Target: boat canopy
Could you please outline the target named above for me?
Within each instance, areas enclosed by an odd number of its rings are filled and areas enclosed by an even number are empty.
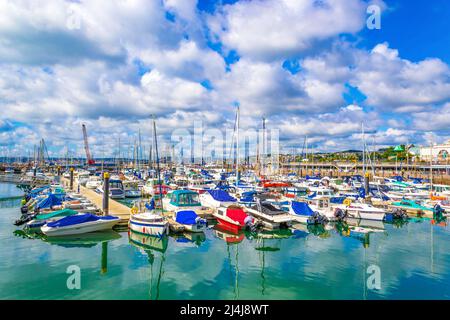
[[[237,200],[233,197],[229,195],[226,191],[218,189],[213,189],[215,190],[207,190],[209,193],[214,199],[214,200],[224,202],[236,202]]]
[[[81,215],[68,216],[57,221],[53,222],[47,224],[48,227],[56,228],[74,225],[80,224],[88,222],[92,222],[100,220],[114,220],[119,218],[112,216],[98,216],[91,214],[83,214]]]
[[[184,210],[186,211],[181,211],[177,212],[176,217],[176,222],[180,223],[181,224],[191,225],[196,224],[196,219],[197,221],[198,216],[194,211],[188,210]]]
[[[36,209],[41,209],[50,208],[54,206],[61,205],[62,203],[62,199],[53,194],[49,194],[47,197],[39,201],[36,206]]]
[[[303,202],[292,201],[292,208],[295,213],[295,214],[299,215],[310,216],[314,214],[314,211],[310,208],[308,204]]]
[[[61,210],[46,214],[38,214],[36,217],[37,220],[46,220],[51,218],[60,216],[63,217],[70,216],[78,214],[78,212],[74,210],[70,209],[63,209],[65,210]]]
[[[198,193],[190,190],[176,190],[172,192],[171,197],[170,203],[173,205],[178,206],[201,206],[200,202],[198,200]]]

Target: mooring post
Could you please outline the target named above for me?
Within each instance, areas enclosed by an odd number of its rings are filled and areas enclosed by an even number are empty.
[[[368,172],[366,172],[364,180],[365,184],[364,183],[365,188],[365,192],[366,196],[369,195],[369,179],[370,173]]]
[[[110,176],[109,172],[104,172],[103,177],[104,177],[103,188],[103,214],[105,215],[109,215],[109,182]]]
[[[73,191],[74,174],[74,168],[71,168],[70,171],[70,190]]]

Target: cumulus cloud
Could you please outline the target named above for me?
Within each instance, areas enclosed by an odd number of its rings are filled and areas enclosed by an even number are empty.
[[[336,0],[319,1],[307,0],[279,0],[259,1],[246,1],[224,6],[221,13],[209,18],[209,26],[215,37],[230,49],[235,49],[241,54],[253,58],[265,60],[279,59],[281,57],[285,58],[310,49],[317,43],[331,38],[342,33],[355,33],[363,27],[365,22],[365,10],[367,6],[364,2],[357,0],[340,1]]]

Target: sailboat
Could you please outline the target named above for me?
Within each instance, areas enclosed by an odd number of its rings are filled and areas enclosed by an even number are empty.
[[[162,237],[169,233],[169,224],[165,217],[160,215],[156,214],[156,207],[154,199],[152,199],[150,205],[146,207],[146,211],[142,213],[132,214],[130,215],[129,226],[130,230],[139,233],[153,236]],[[153,126],[154,140],[156,148],[157,164],[158,181],[161,181],[160,176],[159,162],[159,158],[157,146],[156,125],[155,118],[153,118]],[[161,185],[159,185],[160,191],[161,193]]]

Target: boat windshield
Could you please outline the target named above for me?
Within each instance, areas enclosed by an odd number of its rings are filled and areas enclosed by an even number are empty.
[[[186,193],[184,194],[180,194],[178,197],[178,204],[181,205],[195,205],[199,203],[199,199],[197,194]]]
[[[110,184],[110,188],[114,188],[121,189],[122,187],[122,183],[120,182],[111,182]]]

